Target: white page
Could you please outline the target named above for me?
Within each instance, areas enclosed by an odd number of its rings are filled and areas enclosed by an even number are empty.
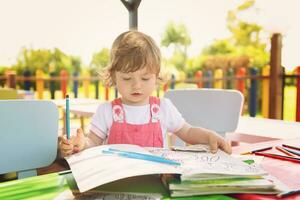
[[[147,148],[151,153],[173,160],[180,162],[183,169],[183,176],[192,176],[195,174],[221,174],[244,175],[265,175],[266,173],[259,165],[255,164],[250,164],[252,165],[247,164],[239,159],[232,156],[220,150],[217,151],[217,153],[213,154],[209,152],[192,152],[172,151],[167,149],[151,148]]]
[[[151,174],[184,174],[181,176],[192,176],[196,174],[225,174],[248,175],[260,175],[265,173],[258,165],[249,165],[236,158],[229,155],[220,150],[215,154],[207,152],[196,152],[198,153],[188,152],[172,151],[167,149],[155,148],[147,148],[152,153],[181,163],[181,166],[177,166],[143,160],[121,157],[116,155],[104,154],[101,152],[109,148],[113,148],[126,151],[130,151],[150,154],[147,150],[136,145],[120,144],[115,145],[105,145],[91,148],[70,156],[66,158],[66,159],[69,164],[77,184],[81,193],[100,185],[124,178],[128,177]]]
[[[141,147],[134,145],[119,144],[117,145],[105,145],[91,148],[70,156],[66,159],[70,166],[73,175],[75,179],[80,192],[84,192],[100,185],[124,178],[129,177],[141,175],[153,174],[176,173],[180,174],[182,169],[176,166],[144,160],[121,157],[116,155],[103,154],[101,150],[106,150],[109,148],[113,148],[126,151],[131,151],[151,154]]]

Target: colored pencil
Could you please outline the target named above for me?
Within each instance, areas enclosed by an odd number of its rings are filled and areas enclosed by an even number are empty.
[[[109,154],[117,155],[123,157],[138,159],[144,160],[161,163],[172,165],[180,166],[180,163],[172,160],[167,159],[163,157],[153,155],[149,154],[137,153],[138,152],[124,151],[116,149],[109,148],[108,150],[103,150],[102,153]]]
[[[300,151],[294,150],[288,149],[290,148],[282,147],[283,149],[295,155],[300,156]]]
[[[283,148],[279,146],[274,147],[281,152],[289,156],[294,157],[295,157],[293,154]]]
[[[251,151],[241,153],[241,155],[252,154],[258,152],[272,149],[272,147],[263,147],[265,148],[255,149]]]
[[[65,122],[66,120],[66,129],[67,139],[70,139],[70,115],[69,100],[69,95],[66,95],[66,114],[65,112],[66,117]]]
[[[293,149],[300,151],[300,147],[297,147],[285,144],[282,144],[283,147],[287,147]]]
[[[288,192],[283,192],[278,194],[277,197],[281,198],[289,196],[296,194],[299,194],[300,193],[300,189],[295,189],[297,190],[286,191]]]
[[[268,153],[256,152],[255,155],[263,156],[272,158],[277,159],[288,161],[300,163],[300,158],[298,158],[286,156],[281,155],[277,154]]]

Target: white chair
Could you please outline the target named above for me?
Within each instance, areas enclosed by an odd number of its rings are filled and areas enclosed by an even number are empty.
[[[11,172],[18,172],[18,178],[23,178],[36,175],[36,168],[44,167],[50,165],[55,160],[57,153],[58,129],[58,110],[55,104],[49,101],[25,100],[0,100],[0,156],[1,160],[0,169],[0,174],[3,174]]]
[[[211,89],[187,89],[183,90],[170,90],[165,93],[164,97],[170,99],[188,123],[194,126],[198,126],[213,130],[220,134],[224,137],[226,132],[233,132],[237,127],[238,123],[241,113],[243,102],[243,95],[239,91],[235,90]],[[181,146],[185,143],[176,136],[175,142],[173,138],[171,144],[173,145]]]

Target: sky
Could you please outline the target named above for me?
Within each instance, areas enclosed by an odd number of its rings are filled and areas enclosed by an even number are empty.
[[[17,55],[22,47],[37,49],[52,49],[56,47],[68,54],[81,57],[84,64],[88,65],[93,54],[104,47],[109,48],[116,37],[121,33],[128,30],[128,11],[120,0],[0,0],[0,65],[10,65],[16,62]],[[230,34],[226,27],[226,17],[228,10],[234,9],[240,4],[242,0],[142,0],[138,12],[138,29],[153,37],[159,45],[167,24],[171,21],[185,24],[192,40],[192,44],[188,49],[189,56],[199,55],[202,49],[217,39],[227,38]],[[299,0],[257,0],[256,7],[242,16],[246,20],[252,21],[261,25],[268,31],[264,38],[267,42],[274,31],[279,31],[284,35],[283,40],[282,63],[288,70],[300,65],[298,50],[300,46],[300,23]],[[170,55],[170,49],[162,48],[163,55],[167,57]]]

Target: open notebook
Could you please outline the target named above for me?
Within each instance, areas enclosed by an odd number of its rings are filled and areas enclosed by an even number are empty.
[[[229,155],[220,150],[215,154],[208,152],[196,152],[172,151],[168,149],[156,148],[148,148],[146,149],[135,145],[120,144],[116,145],[106,145],[90,148],[66,158],[70,166],[71,170],[80,192],[84,192],[92,189],[98,186],[126,178],[145,175],[156,174],[174,174],[180,175],[187,180],[202,177],[212,177],[227,176],[227,178],[236,177],[242,178],[245,177],[250,178],[261,177],[267,173],[257,165],[249,165],[236,158]],[[146,160],[130,158],[110,154],[102,153],[111,148],[123,151],[127,151],[160,156],[173,161],[180,163],[180,166]],[[210,193],[215,193],[211,191]]]

